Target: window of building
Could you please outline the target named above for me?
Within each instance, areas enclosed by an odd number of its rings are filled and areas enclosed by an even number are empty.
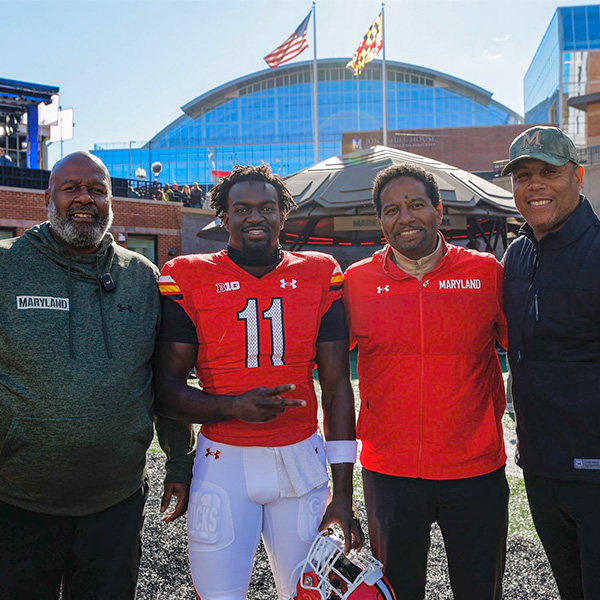
[[[244,81],[235,97],[226,96],[207,101],[197,119],[186,117],[175,122],[150,146],[119,154],[113,151],[104,150],[98,153],[112,173],[131,172],[140,164],[149,172],[149,165],[156,160],[162,162],[161,182],[190,183],[196,181],[209,186],[212,170],[231,170],[234,164],[269,162],[280,159],[277,169],[284,176],[313,164],[313,104],[312,65],[294,67],[294,71],[289,73],[279,71],[275,78],[270,72]],[[518,119],[501,106],[497,106],[487,98],[484,102],[468,88],[413,70],[407,71],[389,63],[387,73],[388,127],[401,129],[511,123]],[[340,155],[342,132],[381,129],[383,106],[380,64],[369,64],[361,76],[357,77],[340,61],[330,66],[319,66],[319,130],[322,157]],[[558,33],[552,47],[552,56],[556,55],[555,70],[558,70]],[[542,94],[538,84],[533,96],[544,100],[552,96]],[[581,86],[586,81],[582,71]],[[581,60],[574,67],[585,64]]]
[[[9,228],[0,228],[0,240],[5,239],[9,239],[16,236],[16,232],[15,229]]]
[[[127,242],[128,249],[140,253],[156,264],[157,262],[157,241],[156,236],[148,236],[133,234],[129,234]]]

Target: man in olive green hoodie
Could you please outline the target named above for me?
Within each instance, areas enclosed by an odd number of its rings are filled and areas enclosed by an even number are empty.
[[[146,451],[153,438],[152,355],[161,312],[156,267],[142,256],[117,246],[108,231],[112,220],[110,176],[104,164],[93,155],[80,152],[65,157],[53,169],[45,199],[49,221],[26,231],[22,237],[0,243],[0,598],[24,600],[58,599],[61,582],[65,600],[133,600],[141,552],[140,537],[148,486],[145,473]],[[191,475],[191,429],[168,419],[156,418],[158,437],[168,457],[162,513],[175,495],[178,505],[164,519],[170,522],[185,512]]]

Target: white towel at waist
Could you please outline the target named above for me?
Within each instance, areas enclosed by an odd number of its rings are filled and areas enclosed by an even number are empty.
[[[314,489],[320,487],[329,481],[326,465],[325,450],[323,440],[318,430],[312,436],[298,443],[276,448],[277,466],[281,498],[287,498],[300,497]]]

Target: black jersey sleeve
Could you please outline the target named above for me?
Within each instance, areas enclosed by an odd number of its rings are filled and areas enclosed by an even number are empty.
[[[342,340],[348,338],[348,333],[346,323],[344,307],[342,299],[335,300],[323,317],[320,325],[317,342],[326,342]]]
[[[163,297],[162,313],[162,317],[160,329],[160,338],[164,341],[198,344],[197,334],[195,326],[193,322],[183,308],[174,301],[166,297]]]

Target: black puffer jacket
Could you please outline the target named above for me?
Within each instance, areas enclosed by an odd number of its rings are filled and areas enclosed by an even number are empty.
[[[528,224],[521,229],[522,235],[508,249],[505,256],[505,307],[509,331],[509,357],[513,378],[513,392],[517,422],[518,445],[517,462],[526,471],[556,479],[600,482],[600,223],[588,200],[582,196],[580,205],[566,223],[557,231],[546,235],[537,243]]]

